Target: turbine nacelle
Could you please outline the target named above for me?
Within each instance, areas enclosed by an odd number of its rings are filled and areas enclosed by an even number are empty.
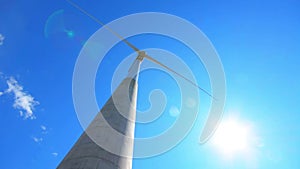
[[[144,61],[142,60],[147,56],[145,51],[138,51],[138,55],[136,59],[140,61]]]

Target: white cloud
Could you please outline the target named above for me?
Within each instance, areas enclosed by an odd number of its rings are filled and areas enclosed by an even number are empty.
[[[42,134],[47,134],[48,133],[47,128],[45,125],[41,125],[40,127],[42,131]]]
[[[58,153],[54,152],[52,153],[51,154],[55,157],[59,156],[58,155]]]
[[[33,137],[31,138],[35,141],[33,142],[39,143],[43,141],[43,138]]]
[[[0,35],[0,45],[3,45],[5,37],[1,34]]]
[[[35,117],[33,111],[35,106],[39,104],[39,102],[33,99],[35,98],[26,92],[23,91],[23,88],[20,84],[19,86],[18,82],[12,77],[7,80],[8,89],[4,92],[7,93],[12,93],[14,94],[14,98],[15,100],[13,106],[16,109],[20,110],[20,116],[23,117],[25,118],[23,119],[35,119]]]
[[[47,127],[46,129],[46,126],[42,125],[40,126],[43,131],[46,131]]]
[[[3,95],[3,92],[0,92],[0,96]]]

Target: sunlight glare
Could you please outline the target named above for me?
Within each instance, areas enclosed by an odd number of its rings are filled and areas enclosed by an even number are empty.
[[[247,149],[249,145],[248,143],[249,139],[249,134],[250,134],[246,125],[242,123],[239,123],[238,120],[234,119],[229,119],[222,122],[216,131],[213,138],[213,144],[223,153],[228,154],[226,155],[231,155],[235,153],[243,151]]]

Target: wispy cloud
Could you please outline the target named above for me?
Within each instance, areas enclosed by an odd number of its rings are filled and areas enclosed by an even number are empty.
[[[48,134],[48,131],[46,126],[45,125],[41,125],[40,127],[42,131],[42,134]]]
[[[1,34],[0,35],[0,45],[3,45],[5,37]]]
[[[0,92],[0,96],[3,95],[3,92]]]
[[[46,126],[42,125],[40,126],[43,131],[46,131],[47,130]]]
[[[51,154],[55,157],[59,156],[58,155],[58,153],[54,152],[52,153]]]
[[[39,102],[34,99],[31,95],[24,91],[23,92],[23,87],[20,85],[18,83],[13,77],[11,77],[5,82],[7,82],[8,88],[5,92],[6,93],[13,93],[14,95],[14,102],[13,107],[16,109],[20,110],[20,116],[24,117],[24,119],[35,119],[35,116],[33,112],[35,106],[39,104]]]
[[[43,138],[36,137],[32,137],[32,138],[34,142],[39,143],[43,141]]]

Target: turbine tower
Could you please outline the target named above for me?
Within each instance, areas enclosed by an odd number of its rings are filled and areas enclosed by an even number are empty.
[[[136,107],[138,74],[139,72],[140,64],[143,58],[143,52],[140,52],[137,58],[131,68],[126,78],[124,79],[105,104],[101,110],[78,140],[70,151],[63,160],[58,167],[58,169],[131,169],[132,164],[133,142],[134,135]],[[103,139],[99,141],[104,141],[116,150],[116,155],[104,149],[96,143],[98,139]],[[111,127],[125,136],[121,139],[111,134]],[[129,157],[123,157],[117,154],[125,154]],[[89,136],[93,136],[92,140]],[[126,137],[130,138],[132,139],[126,139]]]
[[[133,152],[135,123],[138,80],[140,65],[145,58],[159,65],[178,76],[189,82],[213,98],[213,96],[193,82],[177,72],[148,55],[143,51],[140,50],[125,39],[120,35],[109,28],[96,18],[91,15],[72,2],[68,0],[67,1],[72,5],[100,24],[105,28],[118,37],[138,54],[138,55],[128,72],[127,78],[125,78],[107,101],[88,127],[83,133],[56,169],[132,169],[132,158]],[[115,150],[114,153],[108,151],[97,144],[99,142],[106,143],[107,146],[111,147]],[[117,137],[111,134],[112,132],[111,127],[126,137]],[[122,156],[121,154],[126,154],[126,156]]]

